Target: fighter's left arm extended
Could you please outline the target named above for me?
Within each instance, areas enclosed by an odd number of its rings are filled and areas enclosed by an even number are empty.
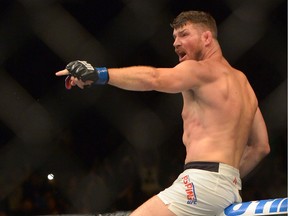
[[[212,82],[218,79],[220,73],[211,73],[211,71],[207,65],[197,61],[192,60],[188,60],[180,63],[174,67],[170,68],[157,68],[150,66],[132,66],[121,68],[109,68],[103,67],[99,68],[95,68],[89,63],[85,61],[81,61],[77,60],[69,63],[64,70],[58,71],[55,75],[60,76],[66,75],[66,88],[70,89],[73,86],[77,86],[82,89],[86,86],[93,84],[108,84],[122,89],[134,91],[152,91],[152,90],[169,93],[179,93],[199,86],[207,83],[208,82]]]

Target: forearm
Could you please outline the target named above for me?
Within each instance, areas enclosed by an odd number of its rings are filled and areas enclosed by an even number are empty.
[[[262,160],[270,151],[270,149],[268,148],[254,148],[251,146],[247,146],[240,162],[240,168],[239,166],[240,174],[241,178],[242,178],[248,175]]]
[[[108,84],[122,89],[137,91],[143,91],[156,90],[157,70],[156,68],[148,66],[131,66],[133,67],[119,68],[109,68],[108,70],[109,76],[109,80]]]
[[[252,171],[260,162],[265,156],[269,154],[270,150],[270,148],[267,131],[265,123],[259,107],[258,107],[255,114],[249,137],[246,148],[244,150],[240,163],[240,171],[241,177],[244,177]]]

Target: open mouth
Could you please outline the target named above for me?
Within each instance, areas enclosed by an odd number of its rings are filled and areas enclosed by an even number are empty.
[[[182,61],[183,61],[186,56],[186,53],[184,52],[179,52],[177,53],[178,55],[180,63]]]
[[[179,62],[183,61],[187,55],[187,54],[184,50],[177,48],[176,47],[175,51],[178,56],[179,60]]]

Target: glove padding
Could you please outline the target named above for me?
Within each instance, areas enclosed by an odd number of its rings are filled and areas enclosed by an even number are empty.
[[[90,64],[85,61],[81,61],[77,60],[77,61],[70,62],[66,67],[69,73],[65,80],[65,86],[67,89],[71,89],[71,76],[75,77],[79,80],[84,81],[82,82],[90,81],[90,84],[103,85],[107,84],[109,80],[109,76],[108,71],[106,67],[99,67],[95,68]],[[87,88],[87,83],[83,86]]]
[[[66,84],[67,86],[67,81],[70,81],[69,75],[75,77],[80,80],[84,82],[87,81],[91,81],[95,82],[98,81],[99,77],[97,71],[98,70],[95,70],[93,66],[85,61],[81,61],[77,60],[77,61],[70,62],[66,67],[66,68],[69,72],[69,74],[67,78],[66,79]]]

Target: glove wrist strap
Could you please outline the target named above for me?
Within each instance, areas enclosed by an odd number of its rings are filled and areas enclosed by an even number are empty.
[[[96,67],[95,69],[98,75],[98,80],[94,83],[97,85],[103,85],[107,84],[109,80],[109,76],[108,71],[106,67]]]

